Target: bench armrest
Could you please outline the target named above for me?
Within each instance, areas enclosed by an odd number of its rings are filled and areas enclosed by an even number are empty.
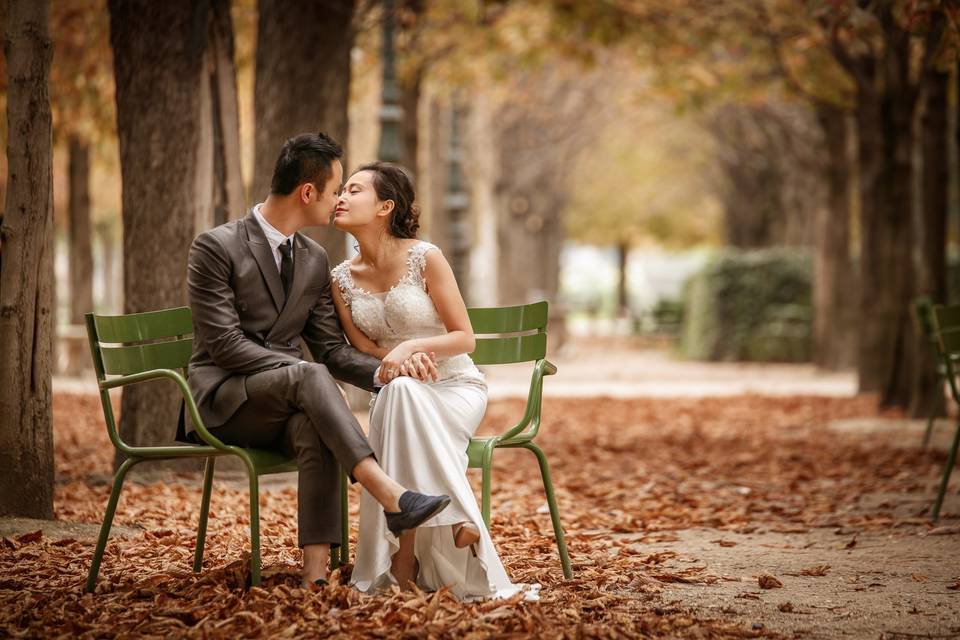
[[[185,403],[185,409],[189,412],[194,425],[199,436],[204,443],[226,452],[232,452],[230,447],[211,434],[204,424],[199,414],[194,400],[185,379],[179,372],[169,369],[156,369],[100,381],[99,386],[102,391],[162,378],[170,379],[176,383]],[[118,434],[114,443],[116,447],[129,455],[137,455],[136,448],[121,441]]]
[[[521,435],[528,439],[534,437],[539,429],[541,413],[543,378],[548,375],[553,375],[557,373],[557,367],[546,359],[539,359],[536,364],[533,372],[524,415],[518,424],[511,428],[499,437],[501,441],[513,439]],[[524,432],[529,427],[528,431]]]

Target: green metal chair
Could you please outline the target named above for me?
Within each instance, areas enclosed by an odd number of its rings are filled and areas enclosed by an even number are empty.
[[[477,337],[475,351],[470,355],[477,365],[486,365],[524,362],[535,362],[525,410],[519,422],[501,435],[473,438],[468,447],[469,468],[482,468],[482,516],[489,530],[492,457],[496,449],[524,448],[534,453],[538,460],[565,578],[572,579],[572,571],[546,457],[543,452],[533,441],[540,427],[543,383],[544,376],[556,374],[557,368],[546,359],[546,330],[548,315],[548,303],[544,301],[528,305],[498,308],[472,308],[468,310],[473,330]]]
[[[93,593],[124,479],[131,468],[145,461],[184,458],[206,458],[193,570],[201,571],[215,461],[219,456],[236,456],[243,461],[249,476],[251,552],[251,585],[259,585],[261,566],[259,523],[259,476],[297,470],[296,462],[275,451],[226,445],[210,433],[200,417],[186,382],[186,367],[192,351],[192,315],[189,308],[182,307],[157,311],[118,316],[86,315],[86,326],[109,438],[116,449],[128,456],[116,473],[86,584],[86,590]],[[109,389],[166,378],[177,385],[203,445],[133,446],[126,443],[119,436],[109,396]],[[344,514],[340,552],[331,554],[331,566],[348,561],[347,483],[341,477],[341,498]]]
[[[930,348],[933,358],[936,379],[935,386],[936,392],[931,395],[931,404],[928,409],[928,417],[922,444],[924,448],[928,446],[935,420],[941,407],[943,385],[946,379],[946,369],[941,360],[938,341],[934,331],[933,309],[934,305],[931,299],[926,296],[915,298],[913,307],[915,323]]]
[[[960,407],[960,390],[957,385],[955,365],[960,357],[960,305],[945,306],[935,305],[933,309],[933,324],[934,334],[938,341],[940,359],[945,369],[947,379],[953,399]],[[938,493],[933,510],[933,521],[938,521],[941,507],[956,460],[958,447],[960,443],[960,420],[958,420],[957,430],[945,465]]]

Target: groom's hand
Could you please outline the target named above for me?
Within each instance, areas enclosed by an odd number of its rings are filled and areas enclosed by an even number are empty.
[[[434,353],[416,352],[400,366],[400,375],[404,375],[416,378],[422,381],[438,381],[438,372]]]

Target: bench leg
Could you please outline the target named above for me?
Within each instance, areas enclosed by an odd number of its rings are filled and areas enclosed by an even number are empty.
[[[140,458],[128,458],[121,465],[115,475],[114,481],[99,535],[91,565],[88,574],[86,585],[86,591],[90,593],[94,592],[99,571],[114,516],[125,477],[130,469],[144,460]]]
[[[482,518],[487,529],[490,530],[491,518],[491,491],[492,459],[494,447],[489,444],[484,447],[482,462],[482,486],[481,509]]]
[[[250,581],[251,586],[259,586],[261,579],[261,562],[259,508],[259,487],[258,476],[252,464],[248,463],[249,486],[250,502],[250,518],[251,552],[250,564],[251,568]]]
[[[960,445],[960,421],[958,421],[957,428],[951,449],[948,456],[944,469],[933,511],[933,521],[935,522],[939,519],[939,515],[943,500],[948,486],[949,480],[955,464],[957,455],[958,445]]]
[[[931,435],[940,401],[943,389],[942,385],[943,381],[938,375],[935,386],[936,392],[932,393],[931,403],[928,409],[928,418],[922,444],[922,448],[927,448]]]
[[[523,446],[535,454],[539,464],[552,522],[565,579],[571,579],[573,574],[556,501],[546,456],[538,446],[532,442],[527,442]]]
[[[209,508],[212,488],[212,484],[216,457],[210,457],[206,460],[204,476],[199,521],[197,535],[193,568],[194,572],[201,571],[207,529]]]

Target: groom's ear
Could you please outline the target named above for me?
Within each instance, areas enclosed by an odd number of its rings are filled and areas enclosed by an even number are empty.
[[[311,198],[317,190],[315,186],[309,182],[305,182],[298,187],[297,191],[302,204],[309,204]]]

